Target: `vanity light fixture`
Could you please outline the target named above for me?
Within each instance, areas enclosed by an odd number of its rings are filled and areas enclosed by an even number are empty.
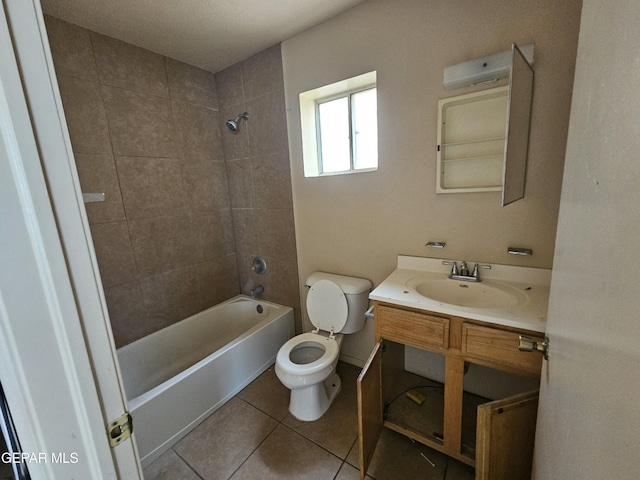
[[[512,50],[510,50],[479,58],[444,68],[444,75],[443,84],[445,89],[452,89],[467,86],[471,86],[487,82],[496,82],[500,79],[505,78],[509,76],[512,63]],[[531,66],[533,64],[534,44],[530,44],[522,47],[517,46]]]

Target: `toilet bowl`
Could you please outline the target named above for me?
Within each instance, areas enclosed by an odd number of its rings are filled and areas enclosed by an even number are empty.
[[[305,284],[310,288],[306,304],[309,318],[316,328],[311,332],[300,334],[287,341],[280,349],[276,358],[275,373],[284,386],[291,390],[289,411],[295,418],[305,421],[317,420],[326,412],[341,388],[341,381],[335,370],[338,360],[343,337],[339,332],[352,333],[361,329],[364,324],[364,313],[368,304],[368,293],[372,284],[367,280],[318,272],[311,275]]]
[[[331,338],[320,333],[309,332],[292,338],[283,345],[277,354],[275,371],[277,376],[285,387],[291,390],[289,410],[295,418],[305,421],[312,421],[321,417],[328,409],[331,403],[341,388],[341,381],[335,370],[338,361],[342,335]]]

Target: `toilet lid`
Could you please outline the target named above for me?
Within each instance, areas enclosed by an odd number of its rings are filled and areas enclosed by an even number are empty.
[[[333,327],[333,332],[337,333],[341,331],[346,323],[348,315],[348,307],[346,298],[341,288],[335,283],[329,280],[324,279],[316,281],[311,287],[307,299],[307,311],[312,324],[321,330],[329,332]]]

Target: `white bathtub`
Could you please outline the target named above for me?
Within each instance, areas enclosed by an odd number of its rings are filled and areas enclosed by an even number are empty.
[[[240,295],[118,349],[118,355],[130,413],[133,419],[133,429],[143,467],[148,465],[274,363],[278,350],[294,333],[294,317],[292,308]]]

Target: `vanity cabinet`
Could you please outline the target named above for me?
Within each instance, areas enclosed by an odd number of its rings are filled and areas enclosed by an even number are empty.
[[[524,334],[543,341],[539,333],[518,329],[376,301],[374,305],[376,344],[358,379],[359,446],[361,478],[364,478],[382,428],[389,428],[476,468],[476,480],[514,480],[530,478],[538,396],[538,390],[492,401],[464,392],[465,361],[508,372],[535,378],[540,378],[542,357],[518,351],[519,335]],[[445,362],[444,384],[433,389],[443,394],[433,394],[418,410],[427,414],[425,418],[394,414],[390,405],[403,395],[406,389],[401,380],[404,373],[404,345],[408,345],[443,355]]]

